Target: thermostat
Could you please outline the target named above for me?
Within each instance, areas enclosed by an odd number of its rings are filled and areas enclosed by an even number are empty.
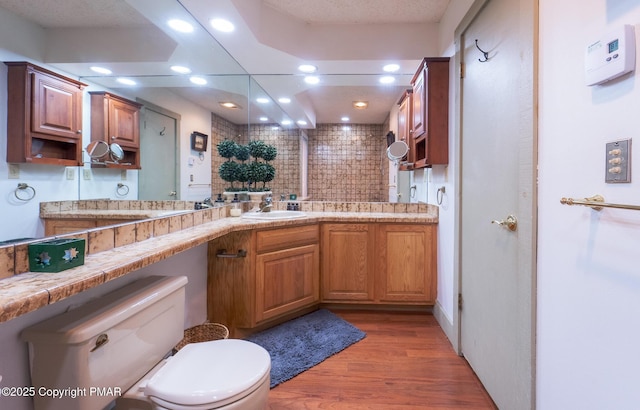
[[[607,33],[600,38],[590,42],[586,49],[585,67],[586,81],[586,85],[590,86],[604,83],[634,70],[635,68],[635,31],[633,25],[625,25]]]

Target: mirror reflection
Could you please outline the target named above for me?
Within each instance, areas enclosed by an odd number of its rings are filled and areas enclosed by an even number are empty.
[[[41,181],[38,198],[29,206],[37,214],[37,201],[106,199],[115,200],[174,200],[199,201],[215,196],[226,188],[217,171],[224,159],[217,154],[217,144],[228,138],[245,145],[252,140],[261,140],[276,147],[278,153],[273,163],[277,174],[271,185],[275,198],[292,194],[303,200],[308,192],[314,200],[387,201],[387,166],[384,134],[389,130],[390,111],[410,82],[414,65],[395,76],[396,83],[381,87],[374,73],[317,74],[321,86],[309,84],[302,73],[248,73],[213,36],[200,11],[204,4],[171,0],[109,0],[109,10],[77,10],[79,20],[73,22],[74,13],[69,13],[66,21],[57,22],[49,18],[51,5],[33,4],[22,7],[8,0],[0,0],[1,23],[0,28],[0,57],[5,61],[28,61],[84,82],[82,162],[73,172],[64,169],[63,183],[47,184],[46,179],[58,180],[58,168],[22,165],[22,177]],[[107,92],[143,105],[139,112],[139,133],[135,161],[130,160],[131,143],[94,140],[94,108],[89,93]],[[332,118],[316,118],[311,100],[336,101]],[[368,100],[368,112],[375,120],[360,118],[358,111],[342,106],[343,101]],[[195,132],[208,136],[206,150],[192,149],[190,135]],[[191,32],[175,31],[167,22],[179,19],[191,25]],[[229,11],[233,2],[225,0],[215,4],[221,11]],[[352,112],[350,120],[341,123],[339,112]],[[41,232],[43,228],[35,227],[28,230]],[[55,7],[66,7],[66,1]]]

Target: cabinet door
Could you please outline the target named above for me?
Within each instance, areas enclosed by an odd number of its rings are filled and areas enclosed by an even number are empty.
[[[378,226],[377,247],[377,264],[376,299],[381,302],[388,302],[434,304],[436,295],[436,225],[418,225],[382,224]]]
[[[139,107],[127,103],[116,99],[109,99],[108,132],[109,143],[116,143],[124,147],[139,148]]]
[[[265,253],[256,256],[256,308],[255,315],[257,323],[297,309],[317,303],[319,299],[319,248],[317,244],[313,244],[300,247]]]
[[[77,140],[81,138],[82,131],[81,127],[82,97],[82,91],[78,86],[42,73],[36,72],[32,74],[32,118],[31,131],[35,133],[72,139]]]
[[[427,111],[425,95],[426,89],[425,89],[427,70],[423,64],[414,78],[412,85],[413,85],[412,106],[412,131],[411,135],[413,138],[417,138],[423,135],[426,131],[426,113]]]
[[[374,225],[368,224],[324,224],[322,228],[322,273],[322,300],[326,302],[372,302],[374,298],[374,238],[373,233]]]

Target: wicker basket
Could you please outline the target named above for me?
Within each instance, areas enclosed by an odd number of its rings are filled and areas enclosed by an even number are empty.
[[[210,341],[223,339],[227,339],[229,335],[229,331],[227,327],[221,324],[215,323],[206,323],[194,326],[185,330],[184,333],[184,337],[174,348],[175,352],[179,350],[190,343],[194,343]]]

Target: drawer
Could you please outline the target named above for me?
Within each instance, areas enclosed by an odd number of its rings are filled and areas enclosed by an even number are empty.
[[[262,253],[287,248],[291,248],[319,242],[319,226],[315,224],[313,225],[305,225],[288,228],[284,228],[262,231],[258,231],[256,235],[256,249],[257,253]]]

